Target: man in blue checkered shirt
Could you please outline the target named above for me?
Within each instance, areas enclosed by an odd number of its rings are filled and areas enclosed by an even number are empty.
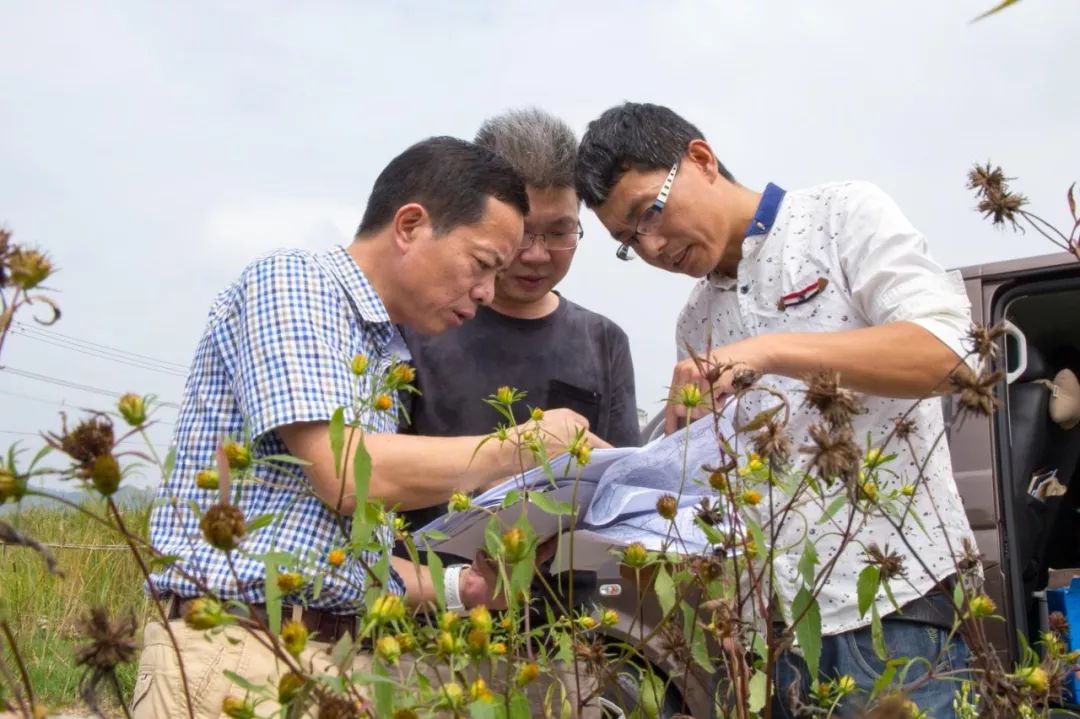
[[[324,578],[317,592],[311,584],[289,595],[283,614],[303,622],[323,644],[322,663],[330,661],[324,649],[355,625],[367,580],[364,564],[373,565],[383,553],[368,553],[360,562],[330,555],[348,541],[349,518],[355,506],[349,466],[335,473],[328,423],[338,407],[353,407],[357,380],[351,369],[352,357],[363,353],[371,363],[392,363],[406,355],[396,324],[433,334],[462,324],[492,298],[495,275],[511,261],[521,240],[528,201],[524,186],[509,165],[488,150],[453,138],[433,138],[414,145],[392,161],[377,178],[354,243],[323,252],[281,250],[255,261],[215,301],[191,368],[175,436],[176,462],[151,518],[150,535],[156,550],[181,559],[151,576],[153,587],[170,608],[170,624],[148,623],[132,709],[135,717],[186,715],[188,709],[170,633],[177,639],[196,716],[217,717],[232,685],[222,672],[232,670],[259,684],[274,680],[281,671],[272,654],[244,631],[237,642],[209,641],[178,618],[203,594],[244,602],[258,614],[266,600],[266,570],[257,555],[280,551],[301,557]],[[454,490],[470,492],[516,472],[527,459],[512,443],[487,442],[478,450],[482,437],[437,438],[396,434],[396,412],[375,410],[359,419],[366,428],[365,445],[373,461],[369,494],[389,507],[412,509],[447,501]],[[238,438],[252,436],[255,459],[288,453],[311,463],[304,467],[286,463],[254,464],[255,482],[246,482],[235,504],[247,519],[273,514],[272,524],[244,538],[240,552],[225,553],[205,543],[193,505],[203,513],[218,500],[218,491],[197,486],[197,473],[215,467],[215,452],[225,438]],[[494,574],[485,561],[460,570],[446,586],[448,606],[493,605]],[[413,604],[435,602],[429,570],[393,557],[388,588]],[[543,419],[551,452],[559,452],[588,420],[568,410],[550,410]],[[311,642],[308,656],[318,665],[320,643]]]

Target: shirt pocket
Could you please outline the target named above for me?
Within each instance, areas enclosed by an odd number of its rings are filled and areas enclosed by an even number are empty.
[[[574,385],[558,379],[550,379],[548,389],[548,404],[550,409],[565,408],[572,410],[585,417],[589,422],[590,427],[594,432],[601,431],[600,424],[601,407],[603,396],[599,391]]]

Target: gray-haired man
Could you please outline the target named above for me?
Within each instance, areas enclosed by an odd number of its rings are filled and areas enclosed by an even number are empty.
[[[587,418],[594,434],[615,446],[637,446],[639,434],[632,363],[626,333],[609,319],[579,306],[553,290],[566,275],[583,232],[579,220],[580,203],[573,185],[577,140],[572,130],[558,118],[536,109],[509,112],[487,120],[477,134],[476,143],[489,148],[508,161],[525,181],[530,203],[522,246],[509,267],[496,278],[494,299],[463,326],[433,337],[407,330],[403,332],[417,370],[417,386],[421,392],[410,409],[411,431],[421,435],[444,436],[491,433],[501,417],[481,400],[503,385],[527,391],[524,404],[530,407],[570,408]],[[441,506],[408,514],[415,528],[445,511]],[[524,405],[517,420],[526,420]]]

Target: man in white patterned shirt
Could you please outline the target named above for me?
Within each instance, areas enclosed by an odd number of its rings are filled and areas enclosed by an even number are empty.
[[[954,615],[942,590],[956,577],[956,556],[972,534],[953,479],[939,400],[926,398],[946,387],[946,378],[969,355],[962,342],[970,328],[969,304],[961,282],[929,259],[925,240],[883,191],[865,182],[832,183],[789,193],[770,183],[762,193],[736,183],[697,128],[664,106],[624,103],[591,122],[580,144],[576,176],[579,195],[617,240],[620,260],[638,256],[654,267],[699,278],[677,323],[677,362],[670,387],[692,383],[710,387],[686,349],[719,365],[734,363],[767,375],[764,381],[789,395],[793,411],[787,428],[795,448],[812,444],[808,430],[820,418],[803,404],[804,378],[821,368],[838,371],[843,386],[857,392],[866,411],[854,417],[854,435],[860,443],[869,433],[873,444],[898,455],[881,481],[912,488],[911,509],[919,521],[896,527],[878,511],[859,527],[818,595],[824,641],[818,677],[809,677],[805,663],[791,652],[779,662],[776,679],[782,697],[793,682],[805,694],[812,681],[851,674],[861,690],[869,691],[886,666],[873,652],[869,612],[861,614],[855,600],[858,574],[866,565],[865,548],[872,542],[902,556],[905,574],[890,583],[900,613],[882,591],[876,602],[890,654],[929,658],[942,670],[966,666],[967,651],[960,639],[946,646],[946,630]],[[802,588],[798,565],[805,541],[814,541],[823,567],[835,553],[843,530],[833,519],[817,524],[832,496],[801,510],[809,522],[789,521],[782,524],[772,565],[782,610],[788,614],[795,594]],[[953,681],[937,679],[917,684],[911,698],[932,717],[952,717]],[[744,421],[776,402],[752,392],[738,407]],[[895,440],[896,418],[909,411],[915,430],[904,442]],[[685,409],[672,401],[665,416],[668,433],[685,421]],[[712,388],[730,394],[733,372],[726,372]],[[812,458],[798,452],[793,460],[805,469]],[[926,665],[916,665],[911,674],[926,673]]]

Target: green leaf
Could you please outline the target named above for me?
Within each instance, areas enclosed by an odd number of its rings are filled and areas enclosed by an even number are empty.
[[[764,427],[767,422],[779,412],[783,409],[783,405],[781,404],[761,411],[745,424],[740,426],[735,426],[736,432],[741,433],[755,431]]]
[[[333,663],[337,666],[343,666],[353,648],[353,640],[349,634],[345,632],[338,640],[331,649],[330,655]]]
[[[501,506],[504,508],[510,507],[518,502],[521,496],[521,491],[515,489],[508,492],[504,498]]]
[[[238,674],[229,670],[223,670],[223,675],[230,681],[246,691],[259,696],[266,696],[266,689],[263,687],[250,681]]]
[[[276,517],[275,513],[268,513],[257,516],[245,524],[245,529],[247,534],[252,534],[261,529],[273,523]]]
[[[665,566],[661,565],[658,569],[654,583],[654,588],[664,616],[668,616],[675,604],[675,587],[672,579]]]
[[[752,715],[764,708],[766,700],[766,681],[767,677],[765,671],[755,671],[749,682],[749,686],[748,709]]]
[[[887,661],[888,655],[887,648],[884,639],[884,632],[880,616],[877,609],[876,604],[871,604],[871,610],[872,618],[871,627],[872,643],[876,656],[883,661]]]
[[[972,22],[976,22],[1001,11],[1018,2],[1018,0],[1001,0],[1003,1],[989,10],[979,15],[972,20]]]
[[[265,571],[265,600],[269,629],[275,636],[281,632],[281,614],[282,607],[281,592],[277,585],[278,571],[277,562],[272,559],[265,559],[264,563]]]
[[[706,640],[705,631],[696,625],[698,617],[697,609],[684,599],[680,603],[683,615],[683,634],[690,642],[691,656],[698,665],[711,674],[716,671],[710,658]]]
[[[312,462],[286,454],[276,454],[259,458],[256,463],[266,463],[271,462],[295,465],[298,466],[310,466]]]
[[[894,678],[899,667],[907,663],[906,659],[894,659],[887,662],[884,670],[873,685],[871,697],[875,697],[879,695],[892,684]]]
[[[329,426],[329,432],[331,447],[333,453],[335,477],[341,476],[342,466],[342,459],[344,444],[344,432],[345,422],[344,417],[345,407],[338,407],[333,414]]]
[[[371,458],[366,449],[362,434],[357,437],[357,444],[352,463],[355,498],[355,505],[357,509],[366,508],[371,474]],[[355,548],[366,544],[370,527],[366,521],[358,521],[354,515],[350,535],[350,542]]]
[[[792,613],[793,619],[796,620],[795,629],[796,638],[805,660],[811,677],[817,678],[822,648],[822,632],[820,611],[817,601],[806,588],[801,588],[793,600]]]
[[[823,514],[815,524],[820,525],[830,520],[847,502],[847,495],[841,492],[828,506]]]
[[[810,541],[806,541],[804,545],[804,549],[798,565],[798,568],[803,577],[805,586],[813,587],[815,583],[815,568],[819,561],[814,543]]]
[[[446,540],[450,537],[445,533],[437,530],[424,531],[423,536],[425,543],[432,542],[438,543]]]
[[[570,503],[566,501],[555,500],[549,494],[542,492],[529,492],[529,501],[536,506],[543,512],[556,516],[564,516],[572,513],[572,507]]]
[[[495,706],[492,702],[477,700],[468,705],[469,712],[472,719],[496,719]]]
[[[162,469],[163,483],[167,484],[175,467],[176,457],[177,450],[175,446],[171,446],[165,458]]]
[[[375,716],[389,717],[393,715],[393,684],[382,681],[374,683],[374,696]],[[376,662],[373,667],[373,673],[380,678],[388,678],[385,666],[380,662]]]
[[[436,552],[429,548],[426,553],[427,563],[430,573],[432,585],[435,595],[437,604],[440,610],[445,610],[445,595],[444,568],[442,560]]]
[[[699,517],[695,517],[694,521],[696,526],[701,530],[709,544],[714,545],[722,546],[726,545],[727,540],[723,533],[714,527],[709,525],[702,521]]]
[[[532,719],[531,707],[525,694],[519,690],[515,690],[510,696],[509,709],[508,715],[509,719]]]
[[[874,565],[867,565],[860,573],[857,580],[857,598],[860,615],[860,618],[864,616],[874,602],[880,585],[880,568]]]
[[[161,555],[151,557],[148,563],[149,568],[153,571],[160,571],[183,559],[183,557],[179,555]]]
[[[514,565],[510,577],[509,594],[514,606],[519,605],[519,594],[530,587],[534,573],[535,553],[533,552],[531,557],[525,557]]]

